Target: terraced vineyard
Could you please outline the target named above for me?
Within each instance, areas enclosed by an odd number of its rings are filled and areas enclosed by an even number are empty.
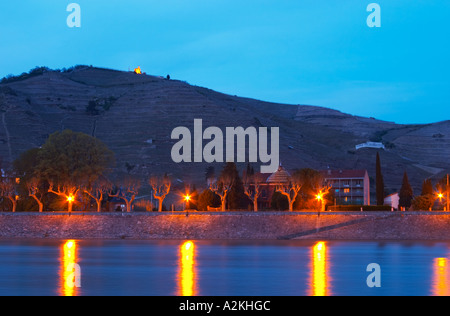
[[[375,178],[375,161],[376,149],[355,150],[355,145],[369,141],[383,142],[387,149],[380,152],[387,191],[399,190],[403,173],[406,169],[417,192],[423,180],[428,177],[438,178],[450,171],[450,121],[426,125],[400,125],[368,118],[357,117],[321,107],[269,103],[220,93],[176,80],[169,80],[159,77],[91,67],[77,67],[69,72],[47,71],[40,75],[27,77],[0,84],[1,125],[0,130],[0,154],[3,168],[7,168],[18,155],[25,150],[42,145],[50,133],[66,129],[85,132],[102,140],[116,153],[116,173],[129,171],[144,178],[155,173],[168,172],[177,183],[188,182],[203,186],[206,163],[175,164],[171,159],[171,149],[175,141],[170,139],[174,127],[185,126],[193,130],[194,118],[203,119],[203,126],[232,127],[266,126],[280,128],[280,158],[283,165],[289,169],[308,167],[319,169],[367,169],[371,177]],[[218,172],[223,166],[219,165],[215,166]],[[246,163],[238,167],[245,168]]]

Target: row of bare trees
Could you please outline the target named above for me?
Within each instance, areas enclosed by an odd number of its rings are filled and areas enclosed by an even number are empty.
[[[44,197],[49,193],[53,194],[59,197],[68,204],[68,211],[72,212],[73,208],[73,204],[80,200],[80,196],[84,194],[94,201],[95,200],[97,212],[101,212],[103,203],[109,199],[116,198],[124,202],[127,212],[131,212],[133,203],[138,195],[141,186],[141,182],[137,179],[126,177],[119,184],[115,184],[104,178],[98,180],[92,183],[83,185],[67,184],[58,184],[52,181],[36,178],[27,179],[24,184],[26,188],[28,196],[34,199],[38,206],[39,212],[43,212],[45,204]],[[162,211],[163,207],[163,202],[171,190],[171,182],[169,176],[152,176],[148,181],[152,189],[153,197],[159,201],[158,211]],[[12,204],[12,212],[16,212],[18,200],[20,199],[17,188],[20,180],[12,177],[2,177],[0,180],[0,196],[10,200]]]
[[[98,139],[83,133],[65,130],[51,134],[42,147],[30,149],[22,153],[13,163],[13,169],[9,175],[0,175],[0,196],[12,202],[12,209],[15,213],[19,199],[27,197],[26,204],[31,198],[38,204],[39,212],[43,212],[45,205],[54,202],[56,197],[68,204],[68,212],[72,211],[74,204],[85,200],[94,201],[97,205],[97,211],[101,211],[103,202],[116,198],[124,202],[129,213],[132,209],[132,205],[137,196],[142,182],[129,176],[120,177],[118,181],[109,181],[108,179],[115,163],[114,154],[107,146]],[[171,180],[166,176],[158,177],[154,176],[147,179],[152,188],[154,198],[159,201],[159,211],[162,211],[162,203],[171,190]],[[56,208],[61,210],[61,204]]]
[[[108,181],[108,176],[113,168],[114,162],[114,154],[98,139],[86,134],[65,130],[51,135],[43,146],[25,151],[14,163],[14,171],[10,177],[2,176],[0,180],[0,195],[6,200],[11,201],[13,211],[17,211],[18,201],[27,195],[27,204],[33,200],[37,203],[40,212],[57,197],[69,206],[67,211],[71,212],[74,204],[84,200],[95,201],[98,211],[102,211],[102,204],[107,200],[118,199],[124,202],[127,212],[131,212],[134,203],[141,187],[141,182],[129,176],[120,177],[118,181]],[[254,210],[258,211],[258,202],[263,184],[262,175],[248,172],[242,182],[235,164],[227,162],[217,180],[212,173],[208,178],[208,186],[214,197],[220,197],[222,211],[226,211],[227,203],[229,208],[240,208],[244,203],[245,195],[252,201]],[[295,173],[287,183],[276,184],[276,191],[287,197],[291,211],[299,193],[307,186],[318,188],[322,183],[314,178],[317,174],[302,171]],[[158,210],[163,211],[163,203],[173,187],[168,175],[148,177],[147,182],[151,187],[153,196],[158,202]],[[20,177],[20,186],[17,181],[16,177]],[[62,209],[60,204],[55,209]],[[16,190],[19,185],[21,190]]]
[[[302,194],[301,198],[305,199],[309,196],[313,196],[317,201],[321,203],[321,211],[325,208],[326,197],[331,189],[331,185],[325,184],[322,174],[314,169],[305,168],[294,172],[294,174],[290,177],[288,182],[276,184],[276,191],[280,193],[287,198],[289,206],[289,211],[293,211],[294,205],[302,191]]]
[[[297,171],[289,178],[287,182],[279,183],[274,183],[275,187],[275,191],[286,197],[289,205],[289,211],[293,211],[295,202],[299,197],[300,191],[307,192],[321,203],[322,210],[325,204],[326,196],[332,188],[324,183],[322,175],[318,172],[312,169],[302,169]],[[247,173],[243,180],[244,192],[253,205],[253,211],[258,212],[258,200],[262,193],[262,189],[266,182],[262,174],[258,173],[249,174]],[[213,178],[208,179],[208,186],[210,190],[220,197],[222,211],[226,211],[226,202],[228,194],[236,183],[236,178],[227,173],[222,173],[219,179]],[[306,195],[301,197],[306,198]]]
[[[103,178],[87,185],[60,185],[51,181],[32,178],[26,181],[26,185],[28,196],[34,199],[41,213],[44,209],[44,197],[48,192],[58,196],[68,203],[68,211],[72,212],[73,204],[79,200],[80,195],[84,194],[95,201],[97,212],[101,212],[103,203],[109,199],[115,198],[121,200],[126,206],[126,211],[131,213],[133,204],[139,192],[141,185],[141,181],[127,176],[119,184],[115,184]],[[324,185],[319,175],[309,170],[305,169],[297,172],[285,183],[275,183],[275,191],[286,197],[289,207],[289,211],[293,211],[294,203],[299,197],[301,190],[307,187],[310,192],[315,192],[317,197],[324,198],[330,188]],[[220,197],[222,211],[226,211],[228,194],[236,183],[236,179],[229,174],[223,174],[218,178],[208,178],[208,188],[215,194]],[[245,176],[243,180],[244,193],[252,203],[254,212],[258,212],[258,199],[260,198],[265,181],[260,173]],[[171,191],[172,185],[170,178],[165,174],[164,176],[152,176],[148,179],[148,183],[152,189],[153,198],[158,201],[158,212],[163,211],[163,202]],[[0,195],[11,201],[12,205],[12,211],[16,212],[19,196],[16,192],[17,183],[14,178],[4,177],[0,183]]]
[[[119,184],[115,184],[103,178],[87,185],[62,185],[36,178],[32,178],[26,181],[26,185],[28,196],[34,199],[41,213],[44,209],[44,197],[47,193],[51,193],[64,199],[68,204],[68,211],[71,212],[80,195],[84,194],[95,201],[97,212],[101,212],[103,202],[108,199],[116,198],[124,202],[127,212],[131,212],[133,203],[138,195],[141,185],[140,181],[127,176]],[[293,207],[302,189],[308,186],[311,192],[317,192],[317,196],[324,197],[330,188],[324,186],[322,180],[318,174],[306,169],[294,173],[287,183],[281,183],[275,184],[275,191],[286,197],[289,207],[289,211],[293,211]],[[226,211],[227,198],[230,191],[236,183],[236,179],[228,174],[223,174],[218,178],[208,179],[208,188],[215,194],[220,197],[222,211]],[[245,176],[243,181],[245,194],[252,203],[254,212],[258,212],[258,199],[260,198],[265,181],[260,173]],[[163,211],[163,202],[171,191],[172,184],[168,175],[162,176],[151,176],[148,181],[152,189],[153,198],[158,200],[158,211]],[[16,212],[19,197],[16,191],[17,179],[5,177],[0,182],[0,195],[11,201],[12,205],[12,211]]]

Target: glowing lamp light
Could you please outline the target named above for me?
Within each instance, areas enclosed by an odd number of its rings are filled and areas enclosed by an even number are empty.
[[[67,201],[70,203],[72,203],[74,201],[74,197],[71,195],[67,197]]]
[[[320,192],[316,197],[316,199],[320,201],[323,200],[323,196]]]
[[[450,291],[448,263],[448,258],[437,258],[434,260],[433,269],[432,295],[437,296],[450,296]]]
[[[309,295],[316,296],[325,296],[332,295],[330,287],[330,280],[328,268],[327,249],[325,242],[317,242],[312,249],[311,266],[311,273],[310,288]]]
[[[196,269],[195,248],[195,244],[191,241],[185,241],[180,247],[180,261],[179,265],[180,269],[178,275],[179,284],[178,293],[179,296],[193,296],[197,295],[196,280]]]
[[[191,196],[189,195],[185,195],[184,197],[184,201],[187,202],[189,202],[191,200]]]
[[[438,197],[441,201],[442,200],[444,196],[441,192],[440,194],[439,192]]]
[[[193,243],[189,241],[185,243],[184,246],[185,250],[188,251],[192,246],[193,248]]]
[[[324,246],[324,243],[322,242],[320,242],[317,244],[316,245],[318,251],[322,251]]]
[[[73,296],[77,294],[77,290],[79,279],[77,281],[77,276],[74,272],[74,268],[76,264],[77,256],[77,242],[74,240],[69,240],[64,243],[62,248],[62,252],[61,263],[62,263],[61,270],[61,280],[60,295],[65,296]]]

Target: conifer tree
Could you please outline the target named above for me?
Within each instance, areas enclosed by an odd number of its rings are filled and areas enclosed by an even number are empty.
[[[402,186],[399,193],[399,198],[400,198],[399,202],[399,206],[404,208],[407,209],[411,207],[413,198],[413,190],[409,182],[408,176],[406,170],[403,177]]]
[[[384,205],[385,194],[385,190],[384,181],[381,169],[381,165],[379,153],[377,153],[376,162],[376,191],[377,205]]]
[[[426,179],[428,180],[424,180],[422,187],[422,191],[421,195],[424,196],[430,195],[434,195],[434,190],[433,185],[431,179]]]

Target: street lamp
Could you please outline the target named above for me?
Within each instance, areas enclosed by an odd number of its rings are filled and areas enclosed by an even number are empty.
[[[187,211],[186,207],[189,202],[191,201],[191,195],[187,194],[184,196],[185,210]]]
[[[73,195],[69,195],[67,198],[68,206],[68,212],[72,212],[72,205],[74,201],[74,197]]]
[[[324,196],[322,191],[320,191],[316,196],[316,201],[317,199],[320,203],[320,210],[319,212],[323,210],[324,210]]]
[[[316,195],[316,198],[318,201],[322,201],[323,199],[323,195],[324,194],[320,193]]]
[[[440,202],[442,202],[442,199],[446,198],[446,206],[445,210],[448,211],[450,211],[450,181],[449,176],[447,173],[446,180],[447,180],[445,194],[441,192],[438,192],[437,195],[438,199],[439,197]]]
[[[446,194],[446,198],[447,201],[446,205],[447,203],[446,211],[450,211],[449,209],[450,207],[450,187],[449,174],[447,174],[447,179]]]
[[[437,192],[436,194],[438,200],[439,198],[439,202],[442,203],[443,199],[445,199],[445,194],[441,192]],[[446,199],[447,201],[447,206],[446,211],[450,210],[448,208],[449,201],[448,197],[448,195]]]

